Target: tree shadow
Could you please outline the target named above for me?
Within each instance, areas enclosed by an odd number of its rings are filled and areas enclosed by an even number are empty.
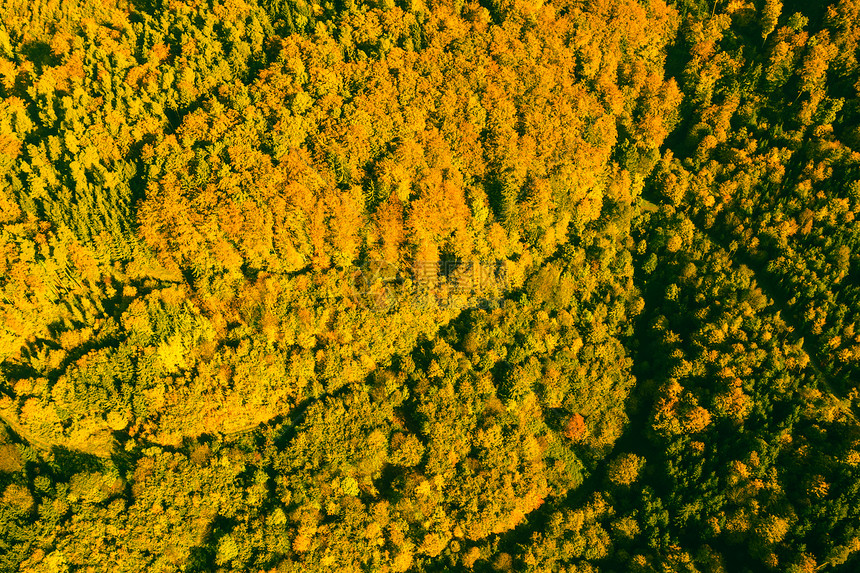
[[[94,454],[85,453],[69,449],[62,446],[55,446],[50,450],[53,456],[53,460],[50,465],[57,481],[66,481],[75,474],[80,473],[92,473],[101,472],[104,468],[104,459]]]

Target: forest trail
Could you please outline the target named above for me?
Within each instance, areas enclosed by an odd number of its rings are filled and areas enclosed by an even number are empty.
[[[19,438],[35,448],[45,451],[50,451],[52,447],[52,444],[39,439],[27,432],[25,428],[9,416],[0,411],[0,420]]]

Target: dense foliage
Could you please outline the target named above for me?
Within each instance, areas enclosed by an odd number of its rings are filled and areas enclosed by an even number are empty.
[[[347,0],[0,0],[0,571],[98,571],[854,571],[860,563],[860,210],[860,1],[700,0]]]

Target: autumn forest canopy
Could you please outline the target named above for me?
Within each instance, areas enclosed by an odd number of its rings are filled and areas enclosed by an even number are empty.
[[[860,28],[860,0],[0,0],[0,572],[702,572],[860,571]]]

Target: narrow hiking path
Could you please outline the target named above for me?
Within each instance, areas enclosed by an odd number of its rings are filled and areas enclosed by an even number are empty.
[[[36,437],[29,432],[15,420],[1,412],[0,413],[0,422],[4,423],[15,435],[17,437],[36,449],[48,451],[53,447],[53,445]]]

